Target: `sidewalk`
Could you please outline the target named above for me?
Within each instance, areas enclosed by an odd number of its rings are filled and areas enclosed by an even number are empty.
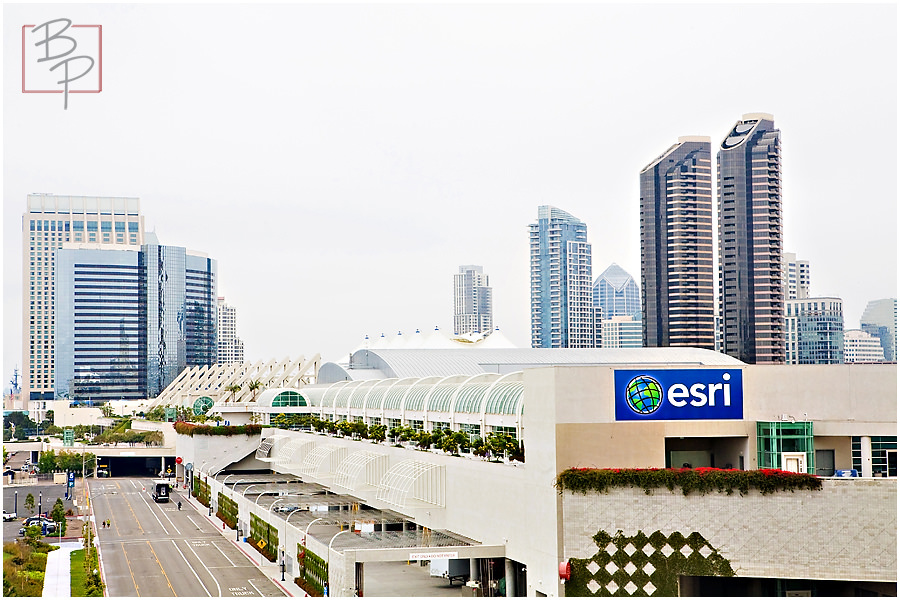
[[[48,553],[42,594],[43,598],[64,598],[71,597],[70,568],[70,552],[83,548],[82,543],[67,541],[56,545],[60,548]]]
[[[242,537],[239,541],[235,541],[236,532],[226,526],[223,530],[223,522],[214,515],[208,516],[209,510],[184,490],[179,490],[181,497],[185,499],[187,505],[191,506],[201,515],[214,525],[220,533],[240,550],[259,570],[265,576],[270,579],[284,591],[290,597],[308,597],[307,593],[295,583],[290,572],[286,571],[284,577],[285,581],[281,581],[281,569],[280,564],[270,562],[254,549],[251,544],[244,542]]]

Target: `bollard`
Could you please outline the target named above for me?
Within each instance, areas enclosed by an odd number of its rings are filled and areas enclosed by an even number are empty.
[[[223,524],[222,526],[223,528],[223,532],[225,529],[225,523],[223,520]]]

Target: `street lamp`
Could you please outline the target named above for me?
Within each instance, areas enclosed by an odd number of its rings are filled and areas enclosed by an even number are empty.
[[[281,554],[281,582],[285,581],[285,552],[283,546],[280,550]]]
[[[331,539],[329,543],[328,548],[327,562],[330,566],[330,558],[332,549],[332,545],[335,539],[340,535],[344,533],[347,533],[351,531],[350,529],[346,530],[342,530],[336,533]]]
[[[18,491],[15,491],[14,493],[15,497],[14,502],[14,512],[18,513],[17,512],[17,505]]]
[[[38,515],[41,515],[42,511],[42,491],[39,492]]]

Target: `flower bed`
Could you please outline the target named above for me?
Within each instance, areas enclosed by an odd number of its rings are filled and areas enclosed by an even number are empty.
[[[573,468],[562,472],[557,476],[556,486],[560,493],[566,490],[585,494],[589,492],[605,492],[614,487],[640,487],[648,494],[652,494],[654,489],[665,488],[672,492],[678,486],[685,496],[693,492],[704,494],[714,492],[732,494],[736,490],[743,496],[752,488],[763,494],[800,489],[820,490],[823,482],[815,475],[784,471],[777,469],[763,469],[752,471],[707,468],[655,469],[605,469]]]

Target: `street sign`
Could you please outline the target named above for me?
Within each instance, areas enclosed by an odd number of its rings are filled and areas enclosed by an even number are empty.
[[[64,437],[63,439],[65,447],[70,447],[74,446],[74,430],[70,429],[64,429]]]

